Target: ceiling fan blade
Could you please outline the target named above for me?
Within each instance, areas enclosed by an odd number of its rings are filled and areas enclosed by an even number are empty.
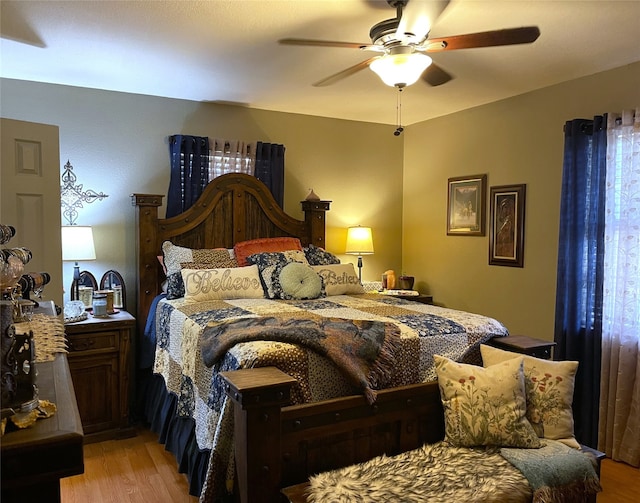
[[[47,48],[46,44],[36,32],[28,23],[19,9],[14,6],[15,2],[2,2],[1,6],[0,23],[0,38],[40,48]]]
[[[483,47],[499,46],[532,43],[539,37],[540,31],[538,27],[534,26],[497,30],[477,33],[437,38],[431,38],[426,41],[426,52],[437,52],[447,50],[452,50]]]
[[[435,23],[438,18],[444,11],[449,4],[449,0],[409,0],[403,10],[402,15],[396,33],[396,39],[401,40],[404,33],[409,33],[415,36],[418,40],[422,40],[426,38],[431,28]]]
[[[423,73],[421,77],[426,83],[432,86],[438,86],[446,83],[453,79],[453,76],[451,75],[439,66],[432,62],[431,64]]]
[[[350,48],[360,49],[362,46],[366,46],[368,44],[362,43],[343,42],[337,41],[330,41],[320,40],[304,39],[286,38],[284,39],[280,39],[278,42],[283,45],[311,46],[329,47]]]
[[[323,87],[331,85],[368,67],[374,60],[378,59],[377,56],[368,59],[348,68],[312,84],[315,87]]]

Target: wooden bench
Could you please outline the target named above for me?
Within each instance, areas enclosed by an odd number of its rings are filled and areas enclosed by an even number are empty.
[[[295,380],[274,367],[267,367],[226,372],[220,373],[226,382],[226,390],[234,405],[235,439],[238,496],[241,502],[262,503],[281,501],[306,502],[305,491],[309,475],[360,463],[382,454],[391,456],[418,448],[424,444],[438,442],[444,438],[444,416],[438,386],[435,382],[417,384],[379,391],[376,402],[371,406],[361,395],[338,398],[321,402],[290,406],[290,390]],[[591,450],[598,461],[605,456],[601,453]]]

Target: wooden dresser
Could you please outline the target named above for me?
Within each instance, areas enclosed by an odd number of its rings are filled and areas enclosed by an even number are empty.
[[[18,430],[7,430],[0,443],[1,457],[1,503],[60,502],[60,487],[59,480],[65,477],[84,473],[83,443],[83,432],[66,355],[58,354],[53,361],[37,363],[39,396],[40,400],[48,400],[56,404],[57,412],[50,418],[40,419],[31,427]]]
[[[90,317],[84,321],[66,324],[65,329],[69,350],[69,365],[75,389],[78,406],[86,438],[84,443],[90,443],[112,438],[124,438],[136,435],[129,421],[129,407],[131,364],[131,342],[136,321],[134,317],[124,310],[105,318]]]

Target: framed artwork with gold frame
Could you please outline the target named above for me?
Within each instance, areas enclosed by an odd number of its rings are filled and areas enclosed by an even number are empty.
[[[485,236],[486,210],[486,188],[487,174],[448,178],[447,217],[447,235]]]

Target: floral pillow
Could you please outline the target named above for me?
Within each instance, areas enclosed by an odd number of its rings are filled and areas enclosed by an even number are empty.
[[[313,266],[319,265],[340,264],[340,260],[333,254],[321,248],[311,244],[306,247],[303,250],[307,259],[308,263]]]
[[[439,355],[434,355],[435,365],[445,418],[445,440],[455,446],[467,447],[480,446],[497,446],[527,448],[537,448],[543,446],[526,417],[526,406],[523,367],[523,359],[512,359],[487,368],[459,363]]]
[[[305,254],[302,250],[287,250],[289,251],[257,253],[246,257],[247,264],[257,265],[259,269],[266,296],[271,299],[280,298],[281,290],[274,288],[273,279],[277,266],[283,266],[292,262],[296,262],[308,265]]]
[[[502,350],[487,345],[480,346],[484,366],[490,366],[510,359],[524,357],[524,372],[527,403],[527,417],[540,438],[557,440],[571,447],[581,448],[574,436],[574,423],[572,409],[575,379],[578,366],[578,361],[551,361]]]
[[[166,269],[167,281],[167,299],[176,299],[184,296],[184,285],[181,273],[183,263],[197,263],[206,268],[230,268],[237,267],[237,262],[231,255],[229,250],[223,248],[217,249],[193,249],[176,245],[166,240],[162,245],[163,257],[163,264]]]

